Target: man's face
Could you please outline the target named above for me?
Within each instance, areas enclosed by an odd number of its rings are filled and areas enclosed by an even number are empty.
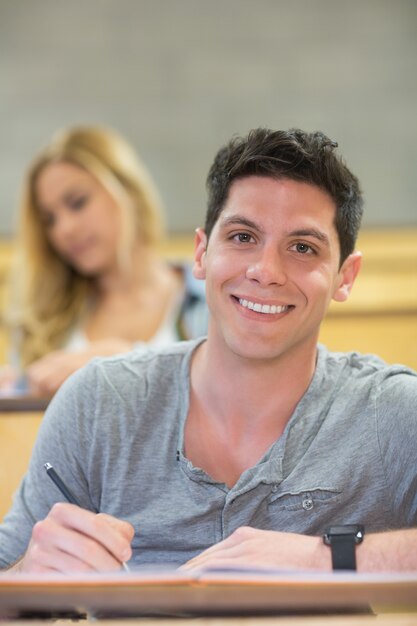
[[[259,359],[273,359],[292,352],[301,355],[315,351],[320,325],[331,299],[345,300],[360,266],[359,253],[350,256],[339,270],[340,248],[334,221],[336,208],[330,196],[315,186],[287,179],[277,180],[267,177],[251,176],[232,183],[225,205],[207,243],[204,231],[198,231],[197,238],[194,273],[197,278],[205,279],[207,299],[211,314],[209,333],[210,340],[244,357]]]

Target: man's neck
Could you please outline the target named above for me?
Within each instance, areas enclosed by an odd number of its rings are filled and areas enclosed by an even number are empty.
[[[242,429],[255,421],[261,426],[264,416],[267,420],[272,408],[274,424],[282,415],[284,428],[294,409],[310,384],[315,369],[317,350],[317,344],[315,340],[308,345],[304,344],[294,348],[289,352],[272,359],[253,359],[241,357],[229,350],[219,350],[211,344],[209,339],[200,346],[193,361],[191,373],[193,392],[202,399],[209,412],[213,411],[221,420],[237,418],[239,424]]]
[[[201,345],[194,356],[191,371],[191,394],[190,409],[185,432],[186,453],[188,458],[215,478],[231,486],[245,469],[252,467],[281,435],[301,398],[307,390],[314,373],[316,357],[316,344],[304,346],[273,360],[254,360],[242,358],[230,351],[220,350],[211,344],[209,340]]]

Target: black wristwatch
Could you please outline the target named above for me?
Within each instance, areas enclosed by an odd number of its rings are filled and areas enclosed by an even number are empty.
[[[323,542],[331,547],[332,559],[332,564],[333,570],[356,570],[356,560],[355,547],[363,541],[365,531],[363,525],[339,525],[328,528],[323,536]]]

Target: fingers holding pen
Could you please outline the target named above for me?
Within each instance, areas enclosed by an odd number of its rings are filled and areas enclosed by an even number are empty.
[[[65,572],[108,571],[119,570],[122,563],[131,558],[131,543],[134,531],[130,524],[105,514],[98,514],[82,509],[76,505],[64,503],[57,503],[52,508],[47,517],[34,526],[30,543],[26,554],[23,560],[21,570],[29,572],[52,571]]]

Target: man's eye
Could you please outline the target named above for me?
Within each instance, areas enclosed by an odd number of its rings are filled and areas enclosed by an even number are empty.
[[[306,254],[310,253],[310,254],[315,252],[313,248],[307,244],[303,243],[298,243],[294,245],[297,252],[302,254]]]
[[[234,238],[235,239],[241,243],[247,243],[251,242],[252,238],[252,237],[250,234],[246,233],[239,233],[235,235]]]

